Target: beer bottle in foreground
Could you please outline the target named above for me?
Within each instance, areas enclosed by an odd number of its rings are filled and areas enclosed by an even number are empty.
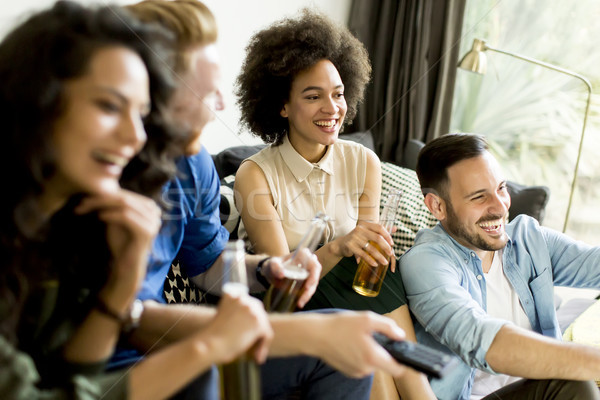
[[[309,274],[309,272],[304,268],[300,252],[304,249],[308,249],[310,253],[313,253],[322,239],[324,230],[327,224],[328,217],[322,213],[318,213],[312,221],[309,229],[302,239],[291,258],[284,262],[283,267],[285,277],[273,283],[268,289],[263,301],[265,306],[266,311],[277,312],[290,312],[294,310],[301,294],[301,290]]]
[[[386,264],[379,264],[374,267],[369,264],[363,259],[359,264],[354,278],[353,285],[353,290],[363,296],[372,297],[376,297],[379,293],[389,265],[389,258],[385,253],[384,255],[388,261]],[[400,203],[401,191],[392,191],[388,196],[385,204],[380,216],[380,224],[390,233],[395,222],[395,216]],[[381,252],[379,245],[373,241],[369,241],[369,245],[374,247]]]
[[[242,355],[237,359],[230,363],[220,366],[221,394],[221,400],[261,400],[261,391],[260,368],[252,357],[249,352]],[[223,252],[223,259],[225,275],[224,278],[223,292],[237,296],[244,295],[248,295],[247,274],[245,263],[245,254],[243,241],[237,240],[228,242]]]

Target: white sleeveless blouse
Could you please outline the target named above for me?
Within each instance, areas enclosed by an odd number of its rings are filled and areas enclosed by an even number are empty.
[[[252,160],[261,168],[266,178],[274,202],[274,206],[281,221],[290,251],[294,250],[309,227],[311,220],[319,211],[329,216],[330,220],[325,232],[325,243],[350,232],[356,225],[358,219],[359,199],[364,192],[368,149],[359,143],[339,139],[332,145],[328,146],[326,153],[318,163],[311,163],[304,159],[293,147],[286,136],[282,144],[277,146],[272,145],[243,161]],[[249,249],[254,248],[249,242],[246,231],[241,221],[238,233],[239,238],[245,240]]]

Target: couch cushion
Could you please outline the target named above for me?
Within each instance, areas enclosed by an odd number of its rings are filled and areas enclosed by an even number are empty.
[[[508,181],[506,186],[511,197],[511,206],[509,210],[509,221],[510,221],[519,214],[525,214],[536,218],[542,224],[545,213],[545,208],[549,199],[550,191],[548,187],[544,186],[526,186],[514,182]]]
[[[233,189],[235,180],[235,175],[230,175],[220,180],[220,216],[221,224],[227,229],[230,234],[230,240],[237,239],[237,232],[240,222],[240,215],[235,205],[234,198],[234,193]]]
[[[235,175],[242,161],[256,153],[267,145],[261,144],[260,145],[248,146],[237,146],[228,148],[215,155],[212,156],[217,172],[221,179],[230,175]]]
[[[382,162],[382,189],[380,207],[381,210],[386,199],[391,190],[395,190],[400,189],[402,193],[400,208],[396,217],[396,223],[397,231],[391,235],[395,244],[394,249],[397,257],[399,257],[413,245],[416,234],[422,228],[431,228],[438,222],[427,208],[423,201],[423,197],[417,177],[416,172],[410,169],[401,167],[388,162]]]

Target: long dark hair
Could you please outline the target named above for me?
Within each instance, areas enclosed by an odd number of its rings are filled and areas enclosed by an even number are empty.
[[[118,6],[88,8],[69,1],[59,1],[51,8],[34,14],[8,34],[0,44],[0,120],[2,124],[3,144],[0,148],[0,169],[5,193],[0,198],[0,333],[13,340],[28,284],[49,264],[47,258],[62,255],[50,254],[21,256],[29,240],[40,239],[27,230],[32,221],[41,222],[42,218],[36,206],[36,200],[42,192],[44,183],[54,172],[55,162],[51,138],[53,125],[64,109],[64,81],[85,75],[92,56],[100,49],[112,46],[123,46],[137,53],[145,63],[149,75],[152,106],[148,126],[166,126],[162,110],[174,87],[168,68],[171,62],[169,51],[172,42],[170,36],[158,27],[140,23]],[[147,143],[134,162],[123,172],[122,185],[146,194],[157,194],[160,187],[174,172],[173,158],[176,154],[175,133],[166,128],[150,130]],[[105,239],[96,245],[100,253],[106,253]],[[92,234],[89,239],[100,236]],[[71,261],[80,259],[72,256]]]

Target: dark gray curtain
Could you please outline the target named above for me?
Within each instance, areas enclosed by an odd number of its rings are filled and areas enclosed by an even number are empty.
[[[376,151],[382,160],[402,164],[404,148],[409,139],[417,139],[425,142],[438,136],[448,133],[463,17],[466,0],[353,0],[348,28],[367,46],[373,67],[373,76],[354,123],[348,130],[360,131],[371,130],[374,136]]]

